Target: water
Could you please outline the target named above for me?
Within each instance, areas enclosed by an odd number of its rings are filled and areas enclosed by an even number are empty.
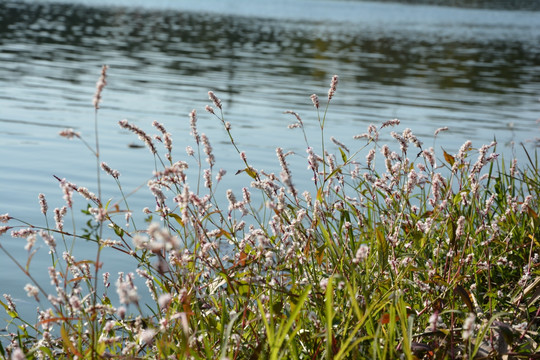
[[[451,130],[440,135],[434,147],[453,153],[469,138],[476,147],[497,138],[500,153],[525,160],[517,143],[534,150],[539,133],[540,99],[540,12],[510,11],[388,3],[302,0],[265,2],[239,1],[134,1],[80,1],[62,3],[9,1],[0,3],[0,153],[3,159],[0,172],[0,212],[43,225],[37,201],[38,192],[46,193],[51,208],[63,205],[55,175],[95,191],[95,159],[80,141],[61,139],[57,133],[64,128],[75,128],[93,145],[94,113],[91,102],[102,63],[111,66],[99,116],[101,158],[122,173],[121,180],[127,192],[138,187],[150,177],[154,161],[149,151],[128,146],[139,141],[118,127],[117,122],[124,118],[150,132],[153,119],[161,121],[174,136],[176,160],[185,157],[184,147],[191,144],[188,113],[195,108],[199,113],[199,131],[208,134],[217,156],[217,165],[230,170],[222,190],[229,186],[237,189],[247,184],[233,175],[241,165],[219,122],[204,111],[208,90],[215,91],[224,103],[227,120],[232,123],[235,139],[256,167],[276,171],[275,147],[279,145],[300,155],[290,158],[299,173],[303,167],[304,144],[300,132],[286,129],[293,119],[282,111],[290,109],[300,112],[315,146],[318,134],[315,113],[308,96],[315,92],[324,99],[332,74],[340,74],[337,93],[329,112],[327,132],[353,148],[357,145],[351,135],[363,133],[368,125],[397,117],[403,122],[401,128],[409,127],[431,147],[433,133],[436,129],[447,125]],[[0,292],[8,292],[21,301],[27,299],[22,288],[28,281],[2,253],[0,263]],[[29,269],[47,284],[43,268],[49,264],[45,249],[41,248]],[[21,242],[2,235],[0,242],[23,261],[27,258]],[[134,209],[150,206],[148,191],[140,190],[129,198]],[[104,197],[119,201],[114,182],[105,177],[103,187]],[[131,271],[133,266],[116,260],[117,269]],[[295,180],[299,188],[308,184],[299,175]],[[106,254],[105,260],[115,260],[116,254]],[[84,202],[78,199],[76,205],[84,208]],[[87,250],[82,242],[77,248]],[[86,219],[77,217],[79,225]]]

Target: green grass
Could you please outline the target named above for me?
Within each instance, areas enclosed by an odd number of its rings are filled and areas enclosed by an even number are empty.
[[[0,244],[2,251],[29,277],[27,291],[41,309],[37,320],[21,318],[9,295],[1,301],[10,319],[0,350],[3,358],[66,358],[317,359],[410,359],[531,358],[540,350],[538,333],[540,288],[538,239],[540,235],[538,159],[531,153],[525,164],[508,163],[494,155],[495,143],[475,149],[469,142],[461,148],[439,154],[424,146],[408,128],[398,133],[390,132],[399,120],[368,128],[366,133],[357,137],[359,146],[354,153],[337,141],[338,154],[328,153],[325,135],[330,100],[321,103],[312,97],[321,134],[314,147],[303,133],[315,191],[299,194],[283,148],[277,148],[277,160],[283,171],[272,175],[259,170],[239,148],[218,97],[210,92],[213,107],[206,110],[221,122],[240,158],[239,178],[246,182],[241,199],[230,191],[217,192],[220,177],[208,139],[198,133],[195,112],[191,113],[193,149],[186,159],[174,159],[170,134],[156,122],[158,141],[127,122],[119,124],[138,135],[156,158],[148,172],[156,171],[147,187],[155,198],[144,222],[127,225],[124,215],[131,209],[116,173],[105,166],[105,172],[117,182],[122,205],[115,207],[101,200],[99,175],[95,195],[67,181],[63,185],[67,211],[43,209],[47,227],[34,226],[4,214],[0,219],[7,223],[0,231],[28,239],[29,248],[36,237],[48,241],[51,251],[50,277],[57,291],[49,294],[33,277],[24,261],[15,258]],[[105,279],[100,262],[103,247],[115,248],[119,257],[131,257],[139,263],[133,273]],[[64,218],[77,212],[71,205],[71,196],[78,192],[88,201],[86,227],[77,231],[61,224]],[[96,253],[81,259],[72,257],[74,239],[83,238],[94,243]],[[105,67],[96,94],[96,147],[85,143],[95,155],[99,173],[98,107],[107,72]],[[380,145],[378,137],[389,131],[396,144]],[[139,293],[148,290],[155,301],[143,304]],[[187,162],[199,165],[194,178],[188,177]],[[144,278],[148,289],[136,289],[133,278]],[[332,79],[330,98],[336,94],[337,77]],[[303,131],[303,121],[298,117],[293,126]],[[81,134],[63,133],[83,140]]]

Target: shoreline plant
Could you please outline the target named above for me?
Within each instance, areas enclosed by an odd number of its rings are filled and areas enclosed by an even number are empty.
[[[231,123],[225,119],[223,104],[211,90],[206,112],[220,121],[239,159],[238,179],[246,181],[240,198],[230,189],[222,193],[217,189],[226,172],[218,168],[208,136],[198,130],[196,109],[189,114],[194,145],[186,147],[187,160],[176,158],[171,134],[157,120],[152,124],[158,133],[152,136],[125,119],[118,126],[137,135],[154,156],[147,186],[155,201],[143,209],[132,209],[122,187],[120,173],[101,160],[99,148],[98,110],[107,75],[104,65],[94,98],[95,118],[95,148],[70,128],[61,132],[63,137],[80,139],[95,154],[97,167],[96,193],[58,177],[66,206],[49,211],[44,194],[38,196],[45,226],[34,225],[6,214],[0,216],[0,233],[26,239],[27,261],[21,263],[2,244],[8,236],[1,238],[0,249],[28,277],[25,293],[39,305],[35,323],[22,317],[9,293],[0,300],[9,319],[0,343],[0,356],[6,359],[105,359],[109,358],[206,359],[474,359],[538,359],[540,311],[539,190],[538,159],[528,154],[528,163],[519,168],[516,159],[508,165],[495,154],[495,142],[475,149],[469,140],[454,154],[425,147],[410,129],[390,131],[401,123],[395,118],[354,137],[362,144],[353,152],[336,138],[329,138],[338,151],[330,154],[325,133],[330,102],[337,92],[338,76],[333,76],[326,100],[311,95],[322,137],[311,144],[299,114],[286,110],[296,121],[288,127],[301,129],[305,140],[307,166],[315,191],[297,190],[287,157],[298,155],[279,147],[275,150],[281,173],[260,171],[234,139]],[[52,287],[40,285],[29,270],[37,239],[42,239],[48,247],[52,262],[48,270]],[[133,272],[111,275],[100,259],[104,247],[138,263]],[[117,183],[121,201],[115,204],[101,198],[101,170]],[[89,220],[85,228],[75,229],[73,197],[80,195],[88,204],[82,211]],[[83,258],[74,256],[75,242],[92,242],[96,253]],[[395,142],[393,146],[379,144],[379,135],[388,131]],[[135,222],[132,211],[143,211],[145,222]],[[72,228],[63,223],[68,214],[72,217]],[[148,302],[142,300],[141,291],[149,291]],[[147,289],[138,289],[138,279],[142,279]],[[195,163],[196,173],[187,171]]]

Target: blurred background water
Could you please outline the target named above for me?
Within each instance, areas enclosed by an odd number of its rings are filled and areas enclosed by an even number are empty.
[[[308,96],[316,92],[324,99],[333,73],[341,77],[328,117],[326,135],[335,137],[354,149],[363,143],[351,139],[369,126],[397,117],[403,122],[398,131],[408,127],[428,145],[454,154],[467,139],[476,147],[497,138],[499,151],[508,159],[514,156],[526,162],[519,143],[534,151],[539,134],[540,100],[540,1],[423,1],[383,2],[308,0],[251,1],[247,0],[152,0],[74,0],[70,1],[0,1],[0,212],[41,225],[37,193],[45,193],[52,208],[63,205],[55,175],[95,191],[95,157],[78,141],[58,137],[59,130],[73,127],[92,145],[94,121],[92,99],[102,63],[111,66],[99,116],[101,159],[120,171],[122,184],[127,193],[150,178],[154,160],[148,150],[129,147],[139,140],[119,128],[117,122],[124,118],[152,133],[151,122],[158,119],[173,134],[175,160],[185,159],[185,145],[193,145],[189,133],[189,112],[196,108],[199,114],[199,131],[208,135],[216,153],[217,166],[229,169],[222,191],[229,185],[237,190],[249,183],[233,173],[242,166],[219,122],[204,111],[210,89],[221,98],[236,141],[257,168],[277,171],[276,145],[299,154],[289,159],[299,174],[304,170],[304,143],[300,131],[286,129],[293,118],[282,111],[291,109],[299,112],[316,147],[319,135],[316,114]],[[27,299],[22,288],[27,280],[4,255],[0,253],[0,292],[9,292],[22,302]],[[44,268],[49,264],[48,251],[42,247],[29,269],[47,284]],[[1,244],[24,262],[26,258],[23,241],[0,236]],[[137,213],[152,200],[144,189],[129,197]],[[104,177],[104,197],[119,200],[114,182]],[[293,179],[299,187],[306,186],[310,179],[305,173]],[[451,128],[433,143],[433,131],[444,126]],[[133,271],[132,264],[116,262],[119,270]],[[85,204],[79,197],[75,205],[82,209]],[[114,259],[117,254],[108,254],[105,261]],[[76,246],[86,252],[84,242]]]

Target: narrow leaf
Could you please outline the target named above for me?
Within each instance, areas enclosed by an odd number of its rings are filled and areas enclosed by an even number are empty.
[[[178,215],[174,213],[170,213],[169,215],[168,213],[168,216],[174,218],[178,224],[179,224],[183,227],[184,227],[184,223],[179,215]]]
[[[466,305],[471,313],[476,313],[471,299],[468,291],[460,285],[456,285],[454,289],[454,293],[459,295]]]
[[[451,155],[447,153],[447,152],[443,150],[444,157],[445,159],[449,164],[453,166],[455,162],[455,158]]]

